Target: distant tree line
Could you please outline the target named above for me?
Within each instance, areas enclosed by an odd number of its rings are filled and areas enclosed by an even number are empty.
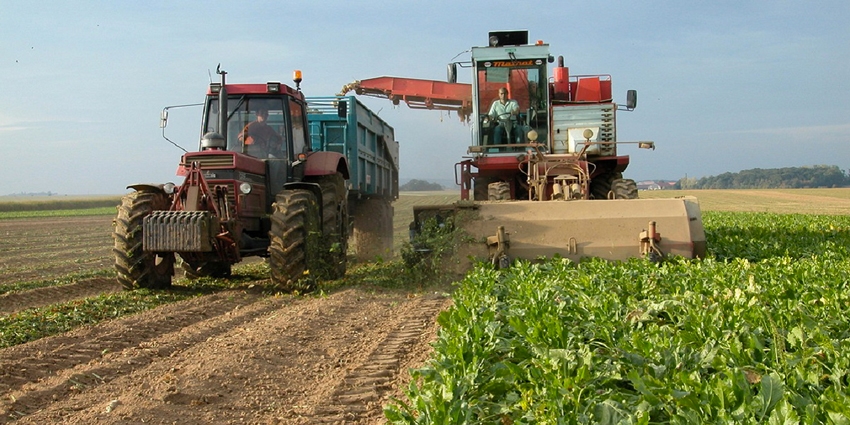
[[[399,190],[404,191],[439,191],[445,189],[439,184],[426,181],[422,180],[413,179],[402,185],[399,188]]]
[[[757,169],[743,170],[737,173],[728,172],[719,175],[700,178],[681,178],[676,185],[676,189],[748,189],[840,187],[850,186],[850,177],[837,166],[823,165],[801,167],[790,167],[774,169]]]

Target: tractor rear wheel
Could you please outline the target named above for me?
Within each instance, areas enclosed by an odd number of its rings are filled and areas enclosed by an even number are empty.
[[[122,197],[117,216],[113,221],[113,231],[115,263],[117,278],[125,290],[130,290],[142,288],[163,289],[171,286],[171,280],[174,273],[174,254],[148,252],[143,250],[143,219],[156,210],[166,210],[169,205],[168,197],[164,193],[149,191],[137,191]]]
[[[615,180],[622,179],[622,173],[618,172],[611,172],[609,171],[598,176],[592,179],[590,185],[590,189],[591,199],[609,199],[613,187],[613,183]]]
[[[309,277],[309,273],[316,273],[321,266],[322,253],[318,206],[315,195],[308,190],[284,190],[277,194],[271,221],[269,256],[268,260],[270,268],[272,282],[283,290],[307,292],[315,288],[315,279]]]
[[[617,179],[613,181],[611,190],[612,194],[612,199],[638,199],[638,192],[636,184],[634,180],[628,179]]]
[[[501,182],[490,183],[488,186],[488,197],[490,201],[502,201],[511,199],[510,186],[508,182]]]
[[[387,199],[375,198],[358,200],[354,209],[353,230],[353,245],[358,261],[371,261],[380,255],[388,259],[393,256],[393,218],[394,212],[392,204]]]
[[[338,279],[344,277],[346,271],[349,229],[349,220],[347,206],[347,197],[344,179],[339,172],[334,175],[327,176],[320,179],[319,183],[321,187],[323,202],[322,208],[323,218],[323,240],[327,277],[331,279]]]

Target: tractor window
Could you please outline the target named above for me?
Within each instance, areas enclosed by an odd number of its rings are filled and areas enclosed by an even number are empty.
[[[258,98],[234,95],[228,98],[228,103],[227,150],[241,152],[259,158],[286,158],[287,151],[288,121],[282,98]],[[219,106],[217,98],[210,99],[204,132],[217,131]]]
[[[295,153],[303,153],[307,151],[306,132],[307,127],[305,122],[304,105],[295,99],[291,98],[289,101],[289,105],[292,121],[292,127],[293,149]]]

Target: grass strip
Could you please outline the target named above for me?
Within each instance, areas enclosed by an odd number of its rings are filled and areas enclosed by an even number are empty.
[[[8,211],[0,211],[0,219],[13,219],[36,218],[65,217],[90,216],[113,215],[117,214],[115,205],[108,207],[87,208],[75,209],[36,210]]]

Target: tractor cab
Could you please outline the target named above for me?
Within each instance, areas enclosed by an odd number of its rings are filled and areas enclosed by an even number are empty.
[[[475,145],[469,150],[474,153],[516,153],[526,151],[528,143],[536,142],[546,146],[549,132],[549,98],[547,66],[550,61],[549,48],[546,44],[527,45],[527,31],[503,31],[490,33],[490,47],[472,47],[472,64],[475,74],[472,84],[473,97]],[[506,92],[506,96],[500,96],[500,92]]]
[[[307,132],[306,117],[304,113],[305,102],[302,98],[279,93],[268,93],[268,86],[275,83],[266,84],[240,84],[227,86],[227,115],[226,126],[221,126],[220,103],[216,83],[212,86],[206,102],[203,133],[218,132],[221,127],[225,128],[226,150],[240,153],[260,159],[287,159],[291,161],[299,153],[305,153],[307,149]]]

